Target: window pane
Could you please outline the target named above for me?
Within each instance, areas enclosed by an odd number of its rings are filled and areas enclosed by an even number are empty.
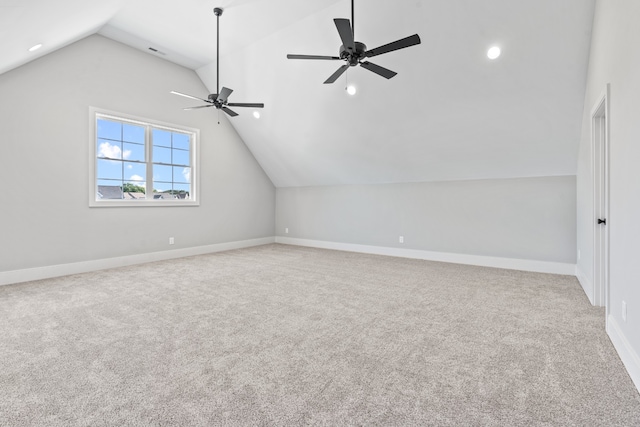
[[[169,148],[153,146],[153,163],[160,163],[171,164],[171,149]]]
[[[120,161],[97,159],[97,175],[98,179],[116,179],[121,181],[123,178],[122,162]]]
[[[170,183],[161,183],[155,182],[154,185],[154,199],[159,198],[155,196],[158,195],[156,194],[172,190],[172,184]]]
[[[173,158],[173,160],[172,164],[189,166],[190,164],[190,159],[189,152],[187,151],[174,149],[173,151],[172,149]]]
[[[99,139],[97,145],[97,157],[120,159],[122,158],[122,150],[120,142]]]
[[[124,163],[125,170],[124,175],[125,179],[132,182],[136,182],[140,185],[144,186],[146,179],[146,165],[137,163],[125,162]]]
[[[144,126],[140,126],[128,124],[123,124],[123,138],[122,136],[123,141],[131,142],[135,143],[144,144],[145,140],[144,134],[145,130]]]
[[[153,129],[153,146],[160,146],[171,147],[171,132],[157,129]]]
[[[129,200],[146,200],[145,189],[142,183],[134,181],[126,181],[123,186],[123,195],[124,199]]]
[[[173,143],[172,147],[175,149],[176,148],[180,149],[189,150],[190,148],[190,136],[185,134],[177,133],[173,133]]]
[[[174,184],[173,189],[174,187],[174,191],[185,194],[190,194],[190,184]],[[182,196],[179,198],[188,198],[183,196]]]
[[[126,160],[145,161],[145,154],[144,145],[127,143],[123,143],[123,158]]]
[[[153,165],[153,169],[154,189],[155,187],[155,182],[159,182],[172,183],[172,166],[157,165]]]
[[[189,183],[190,181],[190,175],[191,171],[190,168],[178,167],[173,167],[173,181],[179,183]]]
[[[122,132],[122,124],[118,122],[111,121],[103,119],[97,119],[97,134],[98,138],[103,138],[115,140],[121,140]]]

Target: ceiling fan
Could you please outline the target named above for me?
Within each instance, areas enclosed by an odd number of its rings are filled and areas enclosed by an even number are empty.
[[[228,98],[234,90],[224,87],[220,91],[219,86],[219,17],[223,14],[223,9],[217,7],[213,9],[217,19],[217,35],[216,58],[217,73],[216,92],[215,94],[209,94],[207,99],[201,98],[175,91],[171,91],[171,93],[177,95],[201,101],[208,103],[205,105],[184,108],[184,110],[190,110],[202,108],[214,107],[219,110],[223,111],[233,118],[239,114],[228,108],[229,106],[234,107],[241,107],[264,108],[264,103],[232,103],[228,102]]]
[[[393,77],[398,73],[367,61],[365,59],[393,51],[416,45],[421,43],[420,37],[417,34],[368,50],[365,44],[360,42],[355,41],[354,0],[351,0],[351,22],[347,19],[338,18],[333,19],[343,44],[339,50],[339,56],[302,55],[294,54],[288,54],[287,58],[292,59],[333,60],[343,60],[347,63],[342,66],[323,83],[328,84],[333,83],[350,67],[354,67],[359,65],[368,70],[388,79]]]

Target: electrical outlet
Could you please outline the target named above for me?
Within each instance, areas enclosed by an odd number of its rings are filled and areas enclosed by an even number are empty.
[[[288,234],[289,233],[289,229],[287,228],[285,228],[285,234]]]
[[[622,318],[625,323],[627,320],[627,306],[626,301],[622,301]]]
[[[174,237],[170,237],[169,240],[169,244],[172,245],[174,244]]]
[[[399,243],[403,244],[404,242],[404,236],[399,236]]]

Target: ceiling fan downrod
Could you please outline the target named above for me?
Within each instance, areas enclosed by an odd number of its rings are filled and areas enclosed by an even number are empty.
[[[216,94],[220,94],[219,87],[219,38],[220,40],[219,33],[219,18],[222,14],[224,9],[217,7],[213,9],[216,16],[217,21],[216,48],[216,65],[217,69],[216,76],[217,74],[216,90]]]

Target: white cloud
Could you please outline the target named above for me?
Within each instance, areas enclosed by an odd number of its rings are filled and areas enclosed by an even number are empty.
[[[184,168],[182,171],[182,173],[186,181],[190,183],[190,175],[191,169],[189,168]]]
[[[133,174],[129,179],[131,181],[140,182],[144,182],[144,178],[138,175]]]
[[[128,166],[127,164],[127,169],[131,170],[133,167],[130,163]]]
[[[115,158],[120,159],[122,154],[119,146],[113,145],[108,142],[102,142],[99,147],[99,157]]]
[[[121,149],[119,146],[110,144],[109,142],[102,142],[99,147],[99,157],[103,157],[115,159],[128,159],[131,154],[131,150],[124,150],[124,156]]]

